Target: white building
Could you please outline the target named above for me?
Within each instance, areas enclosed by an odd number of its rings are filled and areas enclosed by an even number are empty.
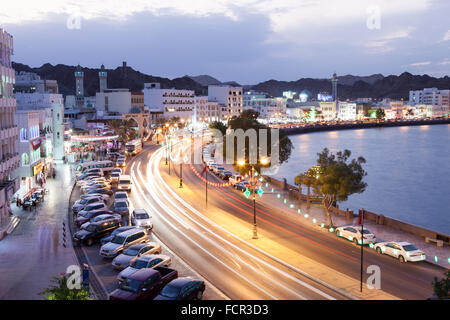
[[[42,148],[45,152],[43,152],[46,166],[54,160],[62,160],[64,156],[64,123],[64,111],[63,98],[61,94],[45,93],[30,93],[16,92],[15,94],[18,110],[38,110],[40,113],[39,125],[44,145]]]
[[[131,92],[127,89],[104,89],[103,92],[96,92],[95,107],[99,115],[114,113],[122,114],[125,113],[129,113],[131,108]]]
[[[181,119],[186,121],[192,118],[194,110],[194,90],[162,89],[161,88],[159,83],[145,83],[143,91],[144,95],[144,103],[149,109],[151,113],[155,113],[162,112],[163,117],[167,118],[178,117]]]
[[[40,178],[42,170],[44,166],[44,162],[41,158],[41,146],[42,140],[40,134],[40,128],[39,124],[40,118],[39,110],[20,110],[16,112],[15,117],[19,130],[18,152],[21,160],[20,167],[16,170],[16,174],[21,178],[20,189],[17,194],[22,198],[28,194],[32,188],[36,187],[39,178]]]
[[[244,93],[243,98],[243,110],[252,109],[259,112],[260,118],[268,120],[276,120],[280,118],[286,114],[286,98],[271,98],[265,93],[250,91]]]
[[[337,114],[336,101],[331,101],[329,102],[321,102],[319,103],[321,114],[318,119],[325,121],[329,121],[336,120]]]
[[[208,100],[218,102],[220,110],[220,114],[221,120],[228,120],[235,116],[238,116],[243,110],[243,91],[242,87],[235,87],[227,85],[209,85],[208,88]]]
[[[220,115],[219,106],[218,102],[209,101],[207,96],[194,96],[195,111],[194,113],[196,122],[197,121],[209,123],[215,121],[220,121]]]
[[[18,129],[15,123],[14,115],[16,110],[16,102],[13,95],[13,85],[15,81],[15,73],[11,65],[11,56],[13,53],[13,37],[0,27],[0,123],[0,240],[4,235],[3,231],[8,226],[11,221],[10,216],[10,199],[19,187],[19,181],[15,174],[15,170],[20,166],[20,157],[17,152]]]
[[[443,104],[448,106],[450,98],[450,90],[439,90],[436,88],[426,88],[422,90],[410,91],[409,96],[409,104],[413,106],[414,105],[418,104],[433,105],[438,106]]]
[[[56,80],[50,80],[42,79],[38,74],[30,72],[21,71],[20,73],[16,73],[16,79],[14,87],[14,92],[41,93],[51,93],[58,94],[58,85]]]
[[[337,116],[339,120],[346,121],[352,121],[356,120],[357,116],[357,105],[356,103],[346,102],[338,102],[338,112]]]

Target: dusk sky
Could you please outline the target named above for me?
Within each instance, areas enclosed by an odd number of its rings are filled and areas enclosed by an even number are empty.
[[[296,80],[303,77],[324,78],[336,72],[340,75],[399,74],[405,71],[439,77],[450,74],[450,0],[275,0],[134,0],[75,1],[61,0],[16,0],[2,2],[0,25],[14,36],[15,54],[14,61],[37,67],[45,63],[99,67],[102,63],[108,68],[116,68],[125,60],[132,68],[148,74],[172,78],[187,75],[209,74],[222,81],[234,80],[242,84],[253,84],[270,79],[285,80]]]

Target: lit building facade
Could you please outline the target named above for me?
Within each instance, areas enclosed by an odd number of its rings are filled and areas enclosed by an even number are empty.
[[[339,120],[346,121],[353,121],[357,119],[357,105],[356,103],[348,102],[338,102],[338,111],[337,116]]]
[[[13,53],[13,37],[0,27],[0,231],[7,227],[11,221],[10,216],[10,200],[13,195],[19,188],[19,181],[15,173],[20,164],[20,157],[17,151],[18,128],[15,122],[16,102],[13,93],[13,87],[15,80],[15,74],[11,64],[11,56]],[[4,236],[4,232],[0,232],[0,238]]]
[[[243,91],[242,87],[235,87],[227,85],[209,85],[208,88],[208,100],[218,102],[220,110],[220,114],[221,120],[227,121],[233,117],[237,117],[243,110]]]
[[[151,112],[162,112],[162,117],[167,118],[178,117],[186,121],[192,118],[194,110],[194,98],[195,94],[193,90],[163,89],[162,90],[159,83],[145,83],[143,91],[144,95],[144,102]]]
[[[197,121],[209,123],[215,121],[219,121],[220,117],[219,105],[218,102],[209,101],[207,96],[196,96],[194,99],[195,107],[195,111],[194,113],[196,122]]]

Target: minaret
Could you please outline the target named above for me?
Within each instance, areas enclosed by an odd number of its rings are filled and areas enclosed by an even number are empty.
[[[81,69],[81,66],[79,65],[78,64],[77,69],[75,72],[76,86],[76,96],[79,97],[79,96],[84,97],[84,73]]]
[[[77,107],[82,107],[84,104],[84,73],[81,69],[81,65],[77,65],[77,69],[75,72],[76,88],[75,86],[76,92],[76,103]]]
[[[332,79],[331,78],[332,84],[332,95],[333,101],[337,101],[337,85],[338,79],[336,73],[334,73]]]
[[[100,92],[104,92],[107,87],[107,73],[103,64],[101,65],[101,69],[99,72],[99,84]]]

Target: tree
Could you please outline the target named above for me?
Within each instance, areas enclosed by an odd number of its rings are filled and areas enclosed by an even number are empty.
[[[123,144],[130,140],[133,140],[136,136],[136,130],[131,126],[134,124],[134,120],[130,120],[126,121],[118,119],[113,119],[108,122],[109,126],[113,130],[115,134],[119,136],[118,140]]]
[[[380,108],[379,107],[376,111],[376,118],[379,120],[381,120],[385,118],[385,110]]]
[[[283,130],[279,130],[279,138],[273,146],[271,144],[271,131],[269,127],[258,122],[257,119],[260,113],[252,109],[248,109],[243,112],[237,117],[234,118],[229,121],[230,128],[234,130],[241,129],[245,132],[250,129],[254,129],[257,133],[260,130],[267,130],[267,141],[265,142],[267,147],[267,156],[270,157],[272,147],[279,149],[279,162],[280,164],[288,160],[289,157],[293,148],[292,142]],[[258,134],[257,135],[257,146],[250,146],[249,141],[245,141],[244,148],[244,152],[246,165],[242,166],[234,165],[235,170],[244,175],[249,172],[252,166],[248,163],[250,150],[253,149],[260,150],[262,143]],[[226,139],[230,137],[225,135],[223,141],[223,148],[224,156],[226,156]],[[258,163],[253,166],[258,173],[263,165]],[[234,159],[237,160],[237,143],[234,146]]]
[[[450,270],[447,270],[444,274],[445,278],[440,279],[439,281],[437,277],[434,277],[434,279],[432,283],[434,291],[434,293],[437,297],[439,299],[446,299],[446,300],[450,299]]]
[[[364,192],[367,185],[363,180],[367,173],[362,166],[366,161],[363,157],[359,157],[350,161],[351,151],[346,149],[343,152],[339,151],[335,155],[329,152],[330,151],[326,148],[320,153],[318,153],[318,158],[317,162],[318,166],[318,180],[317,182],[320,187],[317,189],[325,196],[323,201],[330,224],[331,227],[333,224],[329,210],[334,203],[347,200],[350,195]]]
[[[309,169],[305,172],[300,174],[295,177],[295,183],[299,185],[299,201],[300,203],[301,195],[301,186],[302,184],[306,186],[307,188],[307,195],[306,200],[307,210],[311,209],[310,208],[310,203],[311,187],[316,186],[318,181],[317,178],[318,174],[317,170],[318,168],[314,166]]]
[[[85,288],[75,289],[71,289],[67,286],[69,279],[70,273],[69,275],[65,274],[61,274],[60,277],[53,277],[51,282],[55,283],[43,291],[38,294],[43,295],[48,295],[44,298],[47,300],[91,300],[88,290]]]
[[[226,134],[227,126],[220,121],[214,121],[209,124],[209,128],[214,129],[215,129],[219,130],[222,134],[224,136]]]

